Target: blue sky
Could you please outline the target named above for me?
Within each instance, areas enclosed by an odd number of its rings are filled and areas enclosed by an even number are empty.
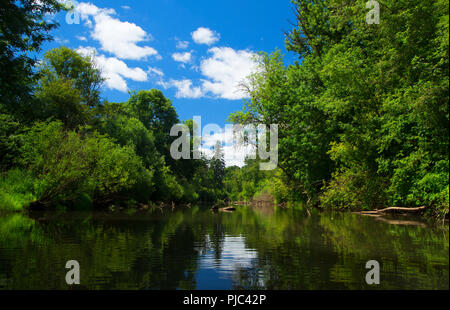
[[[116,102],[126,101],[129,96],[126,90],[136,90],[158,88],[173,102],[181,120],[189,119],[194,115],[200,115],[203,123],[216,123],[223,127],[229,114],[242,108],[242,94],[232,88],[237,82],[250,68],[247,59],[250,54],[259,51],[271,52],[279,47],[286,56],[286,63],[292,63],[295,59],[295,55],[285,52],[283,31],[292,28],[287,19],[293,20],[290,1],[234,0],[220,1],[208,0],[154,0],[150,1],[132,0],[125,1],[107,0],[85,2],[78,1],[76,6],[81,15],[80,23],[67,24],[65,12],[55,16],[61,26],[53,34],[55,41],[45,45],[43,50],[62,45],[88,52],[94,51],[100,58],[103,67],[113,67],[105,70],[120,75],[116,82],[106,73],[107,82],[102,92],[104,98]],[[68,17],[76,23],[76,15]],[[123,44],[124,39],[129,41]]]

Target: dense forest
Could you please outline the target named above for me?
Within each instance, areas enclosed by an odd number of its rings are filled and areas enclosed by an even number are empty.
[[[46,52],[43,60],[35,58],[43,42],[51,39],[51,30],[58,26],[46,20],[43,16],[65,9],[57,0],[4,0],[0,9],[0,209],[20,210],[28,206],[44,208],[59,207],[86,208],[116,205],[131,207],[140,204],[213,202],[231,200],[250,200],[264,194],[273,196],[277,203],[296,203],[328,209],[374,209],[386,206],[427,206],[431,216],[448,214],[449,198],[449,69],[448,64],[449,30],[449,3],[444,0],[380,0],[380,23],[368,24],[366,1],[328,0],[292,0],[295,17],[291,29],[284,34],[287,50],[298,55],[297,63],[286,66],[280,51],[261,53],[257,59],[259,69],[241,86],[249,93],[242,110],[230,115],[229,120],[235,124],[279,124],[279,167],[272,171],[259,171],[259,160],[247,159],[244,167],[226,167],[220,147],[216,147],[217,157],[194,160],[174,160],[170,155],[170,146],[176,137],[169,136],[170,128],[180,121],[171,101],[158,89],[131,91],[128,101],[120,103],[104,101],[100,91],[104,81],[93,59],[66,47],[60,47]],[[183,120],[192,131],[195,125],[192,120]]]
[[[353,209],[372,209],[384,206],[431,206],[434,214],[448,214],[449,198],[449,110],[449,68],[448,59],[449,25],[449,6],[447,1],[380,1],[380,24],[367,24],[365,1],[328,0],[324,1],[293,1],[296,19],[293,29],[286,33],[286,48],[299,55],[299,62],[287,67],[283,65],[283,57],[279,51],[260,55],[260,72],[251,77],[246,88],[251,99],[246,102],[243,110],[232,115],[229,119],[234,123],[250,124],[255,123],[279,123],[279,172],[270,174],[270,179],[249,180],[247,188],[270,191],[278,201],[301,201],[324,208]]]

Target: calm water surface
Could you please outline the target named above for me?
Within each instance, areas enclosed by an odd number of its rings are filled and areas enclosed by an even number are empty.
[[[449,223],[444,225],[408,217],[376,218],[347,213],[314,213],[310,216],[302,211],[289,209],[240,207],[233,213],[214,213],[207,208],[193,207],[170,211],[155,210],[131,213],[65,212],[33,213],[27,216],[20,214],[0,214],[0,289],[70,289],[65,282],[65,265],[68,260],[77,260],[81,267],[81,285],[75,287],[81,289],[449,289]],[[378,260],[381,266],[381,285],[367,286],[365,263],[370,260]]]

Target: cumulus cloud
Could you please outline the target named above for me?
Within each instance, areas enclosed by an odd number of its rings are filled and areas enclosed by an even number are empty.
[[[212,56],[202,61],[200,67],[201,73],[209,79],[203,81],[202,88],[206,93],[209,92],[220,98],[227,99],[240,99],[246,96],[242,91],[238,85],[245,80],[247,76],[256,71],[256,65],[254,61],[255,53],[245,50],[241,50],[237,51],[228,47],[214,47],[208,51]]]
[[[240,86],[240,82],[245,82],[246,78],[257,70],[257,66],[254,60],[255,53],[247,50],[237,50],[227,47],[213,47],[208,52],[211,56],[201,61],[199,71],[203,77],[199,86],[193,86],[192,80],[172,80],[166,83],[160,83],[164,88],[174,87],[178,89],[176,97],[185,98],[198,98],[208,96],[224,99],[235,100],[241,99],[247,96],[242,90]]]
[[[173,87],[177,89],[177,91],[175,95],[177,98],[199,98],[203,96],[204,95],[201,88],[199,87],[193,87],[193,83],[191,80],[187,79],[177,80],[172,79],[167,82],[162,81],[158,82],[159,85],[165,88],[169,88]]]
[[[117,90],[123,92],[127,92],[128,88],[127,83],[125,79],[142,82],[147,81],[148,77],[146,72],[140,68],[132,68],[128,67],[126,63],[114,57],[106,57],[103,55],[98,55],[96,49],[92,47],[81,47],[76,50],[81,54],[87,56],[91,56],[98,67],[102,73],[102,76],[106,79],[105,83],[108,88]]]
[[[80,14],[81,18],[92,30],[91,37],[99,42],[102,50],[106,51],[113,54],[117,57],[123,59],[129,59],[138,60],[143,59],[149,56],[158,56],[158,52],[153,48],[149,46],[139,46],[138,44],[149,40],[151,36],[145,32],[142,28],[133,23],[127,22],[123,22],[113,16],[117,13],[112,9],[99,8],[91,3],[86,3],[82,2],[75,8]]]
[[[191,33],[192,38],[196,44],[204,44],[209,45],[213,44],[219,40],[220,36],[219,34],[214,31],[210,30],[209,28],[199,27],[198,29]]]
[[[178,62],[186,63],[190,62],[192,54],[189,52],[185,52],[183,53],[173,53],[172,56],[173,59]]]

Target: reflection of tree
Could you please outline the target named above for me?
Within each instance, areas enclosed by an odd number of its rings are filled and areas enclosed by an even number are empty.
[[[376,219],[352,214],[345,214],[338,213],[331,217],[321,217],[320,222],[327,232],[327,236],[333,246],[333,250],[339,254],[340,260],[331,268],[332,278],[342,281],[347,278],[348,286],[358,287],[354,280],[361,272],[361,268],[355,268],[364,265],[368,258],[378,260],[382,267],[384,280],[378,288],[387,289],[448,288],[449,244],[445,241],[448,237],[448,226],[444,227],[433,226],[429,227],[425,225],[415,226],[393,225]],[[364,281],[360,279],[362,287]]]
[[[211,246],[214,251],[215,258],[217,262],[219,262],[222,256],[223,249],[222,245],[224,240],[225,235],[224,228],[222,225],[221,220],[222,216],[219,216],[217,220],[214,224],[213,227],[213,231],[210,237]]]
[[[169,217],[163,217],[159,220],[148,222],[138,217],[123,218],[119,220],[109,220],[82,218],[66,220],[65,218],[39,222],[17,214],[0,218],[0,257],[6,256],[6,262],[1,264],[0,274],[4,273],[9,280],[8,288],[19,289],[67,289],[64,279],[65,271],[65,262],[70,259],[77,259],[81,264],[82,289],[192,289],[196,286],[194,276],[197,265],[197,255],[194,249],[195,237],[191,227],[182,224],[182,213]],[[16,250],[11,253],[3,253],[3,248]]]
[[[256,263],[252,267],[248,268],[237,268],[233,274],[233,289],[238,290],[245,290],[264,289],[264,284],[262,278],[260,274],[260,270]]]
[[[38,214],[30,218],[20,214],[11,214],[0,216],[0,278],[7,288],[18,289],[67,289],[64,279],[66,260],[75,259],[81,263],[82,289],[192,289],[197,287],[196,278],[202,254],[212,249],[216,260],[222,262],[227,259],[233,259],[231,278],[233,289],[356,289],[367,288],[365,281],[365,262],[374,258],[381,263],[383,274],[381,285],[377,288],[386,289],[420,288],[425,289],[448,288],[448,225],[443,228],[392,225],[370,218],[347,213],[305,215],[297,210],[276,208],[271,212],[260,212],[249,207],[237,208],[237,212],[216,214],[194,207],[190,209],[163,213],[159,211],[129,215],[118,214],[76,213],[58,214],[52,213]],[[229,236],[242,236],[243,248],[257,254],[253,256],[239,257],[239,251],[231,258],[223,256]]]
[[[246,208],[238,209],[238,213],[222,219],[222,224],[227,230],[241,233],[246,236],[246,247],[258,250],[258,258],[250,268],[240,269],[233,275],[233,288],[257,288],[262,281],[266,289],[355,289],[368,288],[365,282],[365,263],[371,259],[378,259],[382,265],[385,281],[378,288],[385,289],[422,288],[448,288],[448,225],[444,230],[444,237],[441,229],[432,229],[419,226],[411,227],[392,225],[357,215],[341,213],[331,214],[317,214],[307,217],[296,211],[276,209],[272,216]]]

